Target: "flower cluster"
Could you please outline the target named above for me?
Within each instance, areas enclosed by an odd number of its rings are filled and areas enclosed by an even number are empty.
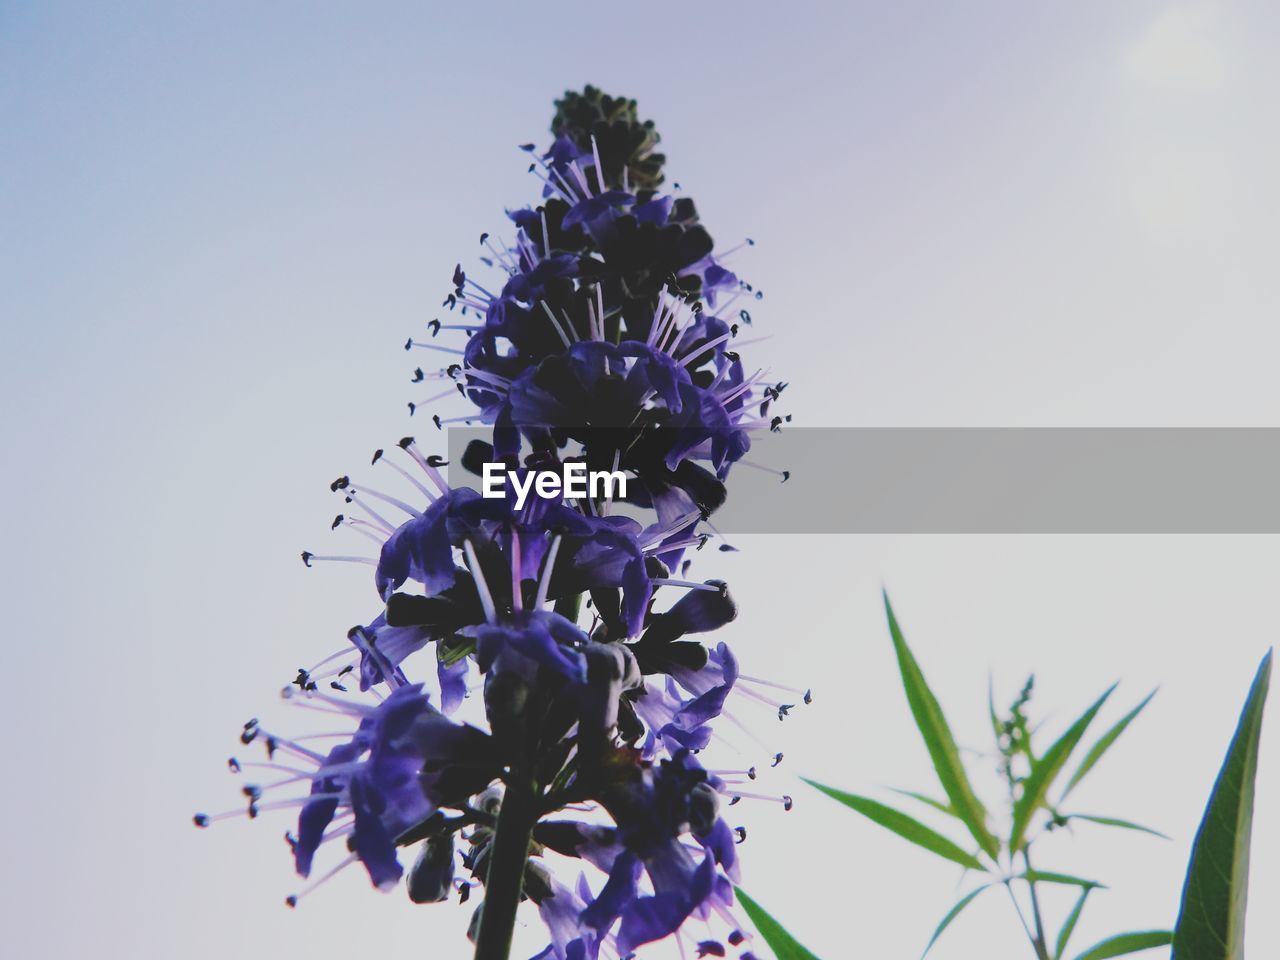
[[[538,207],[512,212],[513,242],[482,236],[485,265],[503,275],[495,293],[457,267],[446,302],[458,322],[431,321],[429,338],[406,344],[460,357],[439,370],[416,369],[414,381],[452,381],[444,393],[410,405],[411,413],[462,395],[468,410],[434,423],[486,423],[492,440],[473,443],[462,466],[501,461],[517,472],[576,461],[628,475],[627,517],[608,499],[489,498],[445,480],[442,458],[426,455],[411,437],[372,458],[408,492],[397,495],[342,476],[331,485],[345,506],[333,523],[375,543],[376,556],[302,554],[306,565],[334,561],[370,564],[379,605],[375,618],[349,631],[346,645],[299,674],[286,690],[294,701],[349,718],[354,727],[326,751],[247,723],[241,740],[266,745],[265,763],[230,762],[235,772],[268,768],[273,782],[244,786],[250,817],[281,806],[298,809],[297,830],[288,834],[298,874],[307,879],[323,850],[338,848],[333,865],[289,903],[346,866],[360,862],[375,885],[386,890],[405,876],[401,850],[419,848],[405,883],[414,902],[437,902],[486,888],[472,926],[479,958],[506,957],[520,900],[534,901],[551,937],[541,957],[571,960],[632,956],[643,945],[677,934],[703,956],[752,955],[733,909],[742,831],[723,819],[723,809],[746,797],[791,804],[790,797],[749,793],[756,770],[706,770],[700,762],[731,694],[783,716],[804,694],[746,677],[727,643],[704,644],[702,636],[734,620],[738,609],[724,582],[685,580],[694,553],[713,537],[709,518],[725,499],[728,473],[747,453],[752,432],[782,426],[771,409],[784,385],[744,371],[738,337],[751,315],[737,304],[760,296],[726,267],[688,199],[661,192],[663,165],[652,123],[638,121],[635,104],[589,88],[559,100],[550,149],[530,154],[544,194]],[[719,937],[697,939],[685,930],[690,918],[708,921]],[[566,859],[597,873],[562,882]],[[433,683],[414,682],[427,656],[435,659]],[[459,348],[438,340],[448,330],[466,336]],[[241,812],[196,817],[199,826]]]

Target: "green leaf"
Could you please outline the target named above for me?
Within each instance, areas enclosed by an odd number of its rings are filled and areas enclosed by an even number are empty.
[[[774,918],[740,888],[735,888],[738,901],[778,960],[819,960],[814,954],[802,945],[777,922]]]
[[[1256,769],[1264,704],[1269,684],[1272,654],[1268,652],[1258,669],[1195,839],[1184,887],[1174,943],[1173,957],[1177,960],[1242,960]]]
[[[995,700],[994,677],[989,672],[988,683],[988,710],[994,738],[998,747],[1003,730],[1002,726],[995,704]]]
[[[1105,885],[1095,881],[1088,880],[1065,874],[1034,870],[1030,870],[1018,876],[1029,882],[1035,882],[1077,886],[1089,889],[1106,889]]]
[[[936,810],[949,816],[956,817],[958,816],[953,808],[947,803],[917,792],[895,788],[890,788],[896,793],[916,800]]]
[[[927,955],[942,933],[960,913],[971,902],[981,893],[994,884],[986,884],[973,890],[956,903],[943,919],[935,930],[922,955],[922,959]]]
[[[1061,960],[1068,942],[1077,924],[1087,899],[1093,888],[1085,887],[1081,892],[1072,910],[1065,920],[1056,940],[1055,949],[1052,960]]]
[[[1117,935],[1102,941],[1076,957],[1076,960],[1104,960],[1153,948],[1169,945],[1173,939],[1172,931],[1145,931]]]
[[[871,799],[842,791],[802,777],[810,785],[903,838],[936,854],[970,869],[985,871],[983,864],[974,856],[945,837],[906,814]]]
[[[1063,820],[1080,820],[1100,825],[1114,827],[1146,833],[1166,840],[1170,839],[1167,835],[1151,828],[1125,820],[1115,818],[1078,814],[1063,814]]]
[[[1015,851],[1021,848],[1027,829],[1034,814],[1044,803],[1048,791],[1099,710],[1115,689],[1114,684],[1080,716],[1075,722],[1045,753],[1041,758],[1033,763],[1030,773],[1023,785],[1023,790],[1014,806],[1013,823],[1010,839],[1010,850]]]
[[[884,600],[888,623],[910,709],[924,740],[936,772],[953,809],[981,848],[994,860],[999,856],[999,843],[987,828],[987,812],[974,793],[960,759],[958,748],[939,704],[926,682],[922,672],[904,639],[886,592]]]
[[[1115,724],[1094,744],[1069,780],[1061,795],[1063,800],[1095,765],[1155,695],[1157,691],[1153,690],[1138,705]]]

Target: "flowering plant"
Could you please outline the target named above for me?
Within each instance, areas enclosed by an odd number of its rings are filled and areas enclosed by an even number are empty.
[[[374,618],[348,632],[347,645],[300,672],[285,692],[305,705],[350,719],[347,732],[289,738],[250,720],[240,740],[265,746],[266,762],[229,761],[233,771],[268,770],[271,782],[244,785],[248,817],[281,808],[298,809],[297,827],[287,835],[299,876],[312,879],[320,859],[336,849],[332,862],[289,905],[339,870],[359,863],[380,890],[405,882],[414,903],[437,902],[484,887],[470,930],[481,960],[507,958],[520,901],[534,902],[551,941],[539,957],[566,960],[632,956],[642,946],[674,935],[690,941],[700,956],[753,955],[734,906],[743,829],[730,827],[723,810],[744,798],[792,802],[749,790],[757,769],[707,769],[700,760],[731,693],[784,716],[803,694],[743,675],[730,646],[698,638],[734,620],[738,607],[723,581],[686,579],[692,553],[712,539],[708,518],[725,501],[727,476],[749,448],[752,431],[778,429],[783,420],[770,412],[784,386],[743,368],[737,336],[751,315],[737,304],[760,295],[728,269],[689,199],[662,192],[664,160],[652,122],[639,121],[635,103],[588,88],[558,100],[549,149],[526,148],[543,189],[539,206],[514,211],[511,243],[482,235],[483,261],[502,281],[488,286],[456,267],[445,305],[455,316],[405,347],[454,356],[446,367],[414,370],[414,381],[448,383],[445,390],[409,406],[436,424],[484,423],[491,435],[470,445],[463,467],[502,462],[518,481],[523,472],[580,463],[630,478],[625,505],[642,519],[613,513],[614,497],[515,496],[493,499],[445,480],[445,461],[407,438],[372,462],[397,474],[405,493],[386,492],[345,476],[331,484],[345,505],[333,524],[375,543],[375,556],[301,554],[306,565],[337,561],[371,565],[379,606]],[[474,724],[461,719],[476,676],[484,708]],[[684,930],[690,918],[709,921],[722,935],[698,940]],[[461,394],[468,411],[443,417],[434,406]],[[597,871],[566,879],[560,861],[576,861]],[[412,846],[418,853],[406,872],[401,853]],[[195,818],[203,827],[235,812]],[[311,745],[323,736],[337,739],[327,750]]]

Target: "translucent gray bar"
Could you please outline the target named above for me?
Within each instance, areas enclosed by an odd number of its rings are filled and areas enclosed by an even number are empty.
[[[723,533],[1280,533],[1280,428],[811,428],[789,427],[779,433],[755,432],[750,453],[729,474],[727,502],[711,518]],[[483,430],[450,430],[450,481],[477,486],[457,465],[468,440],[487,436]],[[773,471],[789,471],[786,482]]]

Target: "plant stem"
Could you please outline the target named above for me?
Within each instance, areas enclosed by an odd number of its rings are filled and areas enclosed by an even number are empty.
[[[1028,879],[1027,883],[1032,907],[1035,930],[1035,939],[1034,943],[1039,960],[1050,960],[1044,929],[1043,920],[1034,880]],[[1026,874],[1031,874],[1033,870],[1029,858],[1028,848],[1024,846],[1023,855]]]
[[[485,882],[485,895],[476,942],[475,960],[508,960],[517,910],[523,894],[523,877],[533,828],[538,816],[536,792],[531,770],[513,770],[507,782],[495,829]]]

